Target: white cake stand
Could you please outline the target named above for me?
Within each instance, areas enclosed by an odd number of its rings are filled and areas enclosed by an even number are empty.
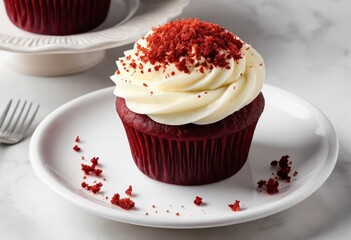
[[[112,0],[109,13],[103,24],[89,32],[81,34],[61,36],[55,36],[35,34],[24,31],[18,28],[11,23],[6,14],[3,1],[0,1],[0,61],[6,67],[25,74],[40,76],[55,76],[73,74],[86,70],[96,65],[104,58],[106,49],[117,47],[130,43],[136,40],[154,26],[165,22],[181,13],[184,8],[188,3],[188,0]]]

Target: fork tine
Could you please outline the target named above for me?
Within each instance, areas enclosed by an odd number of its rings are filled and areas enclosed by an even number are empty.
[[[13,132],[16,128],[17,125],[19,121],[26,106],[27,102],[26,100],[23,104],[21,109],[16,119],[14,124],[13,124],[11,129],[8,130],[11,132]]]
[[[8,103],[0,119],[0,130],[4,122],[8,112],[12,103],[12,98]]]
[[[22,130],[25,122],[27,118],[32,107],[32,102],[31,102],[25,115],[23,119],[19,128],[20,129]]]
[[[3,130],[4,131],[6,131],[9,127],[16,112],[20,102],[20,100],[18,100],[16,105],[7,124]]]
[[[23,134],[24,136],[29,129],[39,109],[40,105],[39,104],[36,108],[29,121],[27,124],[23,130],[22,128]],[[24,127],[24,125],[21,126]]]

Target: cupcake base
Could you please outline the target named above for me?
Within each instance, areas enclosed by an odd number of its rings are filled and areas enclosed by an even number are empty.
[[[117,98],[116,103],[116,108],[124,126],[134,161],[138,168],[146,175],[156,180],[168,183],[182,185],[195,185],[206,184],[222,180],[231,176],[238,172],[246,162],[249,152],[256,125],[264,107],[264,99],[261,93],[255,100],[239,111],[218,122],[207,125],[200,125],[190,124],[179,126],[172,126],[156,123],[147,116],[135,113],[130,111],[122,98]]]
[[[9,18],[13,24],[22,29],[30,32],[49,35],[65,35],[81,33],[91,30],[101,24],[107,16],[111,0],[64,0],[60,1],[44,0],[4,0],[5,9]]]

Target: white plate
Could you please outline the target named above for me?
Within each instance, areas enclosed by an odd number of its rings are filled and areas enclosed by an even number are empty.
[[[188,4],[188,0],[141,0],[139,6],[139,0],[112,0],[109,13],[105,21],[101,26],[86,33],[62,36],[54,36],[34,34],[22,30],[14,26],[7,17],[3,1],[0,2],[0,50],[21,53],[61,53],[75,53],[102,50],[124,45],[133,42],[152,27],[164,22],[180,14],[184,7]]]
[[[257,127],[248,161],[240,172],[231,178],[213,184],[198,186],[176,186],[155,181],[145,176],[137,169],[132,160],[124,130],[114,108],[113,88],[108,88],[83,96],[64,105],[48,116],[37,128],[32,138],[30,146],[30,157],[33,168],[39,177],[56,192],[78,206],[100,216],[114,220],[139,225],[170,228],[199,228],[229,225],[261,218],[284,210],[300,202],[317,190],[329,176],[336,163],[338,151],[338,142],[332,126],[326,117],[316,108],[306,101],[290,93],[275,87],[266,85],[263,91],[266,101],[266,107]],[[270,167],[270,162],[287,154],[293,162],[291,170],[299,172],[290,183],[282,182],[279,194],[272,195],[256,190],[256,181],[270,178],[273,171]],[[104,183],[103,191],[95,195],[81,188],[83,175],[79,165],[95,156],[99,157],[105,180],[90,175],[85,181],[92,183],[95,179]],[[127,211],[111,205],[104,197],[110,197],[117,192],[123,195],[129,185],[133,186],[133,199],[136,203],[136,209]],[[239,199],[242,207],[241,212],[233,212],[227,205]],[[72,150],[77,134],[82,140],[80,146],[83,150],[80,154]],[[197,207],[193,202],[196,196],[201,196],[205,204]],[[81,160],[82,154],[86,160]]]

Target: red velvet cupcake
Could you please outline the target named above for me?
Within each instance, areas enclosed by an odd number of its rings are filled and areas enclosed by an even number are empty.
[[[117,61],[118,71],[111,78],[116,84],[116,109],[123,123],[135,164],[145,175],[163,182],[182,185],[195,185],[211,183],[230,177],[240,170],[247,160],[256,125],[264,109],[264,98],[261,92],[264,79],[263,59],[252,47],[218,25],[197,20],[189,19],[169,23],[153,29],[136,43],[133,50],[125,51],[125,56]]]
[[[63,0],[59,1],[51,0],[4,0],[6,11],[9,18],[16,26],[24,30],[35,33],[51,35],[67,35],[80,33],[88,31],[100,25],[106,18],[110,5],[110,0]]]

